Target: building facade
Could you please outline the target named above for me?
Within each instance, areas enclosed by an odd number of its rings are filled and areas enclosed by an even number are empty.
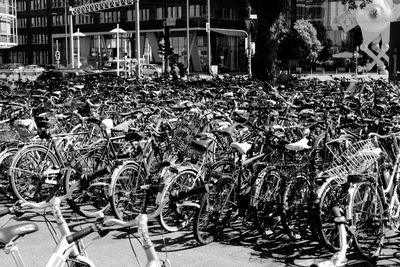
[[[249,9],[244,0],[140,0],[140,55],[150,62],[161,63],[162,59],[159,55],[159,42],[163,39],[165,22],[170,28],[170,42],[173,48],[175,60],[187,65],[187,30],[186,21],[189,17],[189,35],[190,69],[194,71],[206,71],[208,67],[208,35],[206,29],[209,11],[211,32],[210,36],[211,52],[211,65],[218,65],[223,69],[234,72],[246,72],[248,63],[245,50],[247,46],[247,26],[245,20],[249,18]],[[13,48],[0,50],[0,63],[16,62],[26,64],[54,64],[58,62],[65,65],[71,65],[71,25],[68,14],[70,6],[74,7],[92,3],[99,0],[16,0],[18,33],[18,46]],[[136,18],[135,5],[120,7],[72,16],[72,30],[75,34],[78,30],[86,36],[74,38],[74,64],[78,59],[78,41],[80,64],[84,65],[89,64],[95,67],[101,67],[104,61],[116,58],[117,54],[117,41],[116,35],[110,32],[118,26],[127,33],[120,34],[119,49],[121,56],[135,57],[135,28]],[[336,51],[340,51],[344,45],[351,46],[348,42],[352,37],[336,27],[334,19],[347,8],[341,4],[341,0],[296,0],[295,19],[303,18],[320,21],[327,28],[329,37],[333,42]],[[206,5],[210,1],[210,8]]]
[[[158,52],[159,42],[163,38],[165,22],[170,27],[170,42],[173,48],[175,60],[187,64],[187,43],[186,20],[189,16],[190,69],[194,71],[204,71],[208,66],[208,42],[206,28],[209,10],[210,14],[211,35],[212,65],[218,65],[230,71],[246,72],[247,62],[245,51],[245,39],[247,35],[245,19],[249,17],[249,10],[244,1],[240,0],[226,0],[210,1],[210,9],[208,9],[207,0],[140,0],[140,55],[150,62],[161,63],[162,59]],[[74,7],[99,1],[87,0],[17,0],[18,19],[18,46],[8,50],[0,50],[0,63],[9,62],[17,62],[27,64],[54,64],[58,60],[54,55],[59,55],[59,63],[66,65],[71,65],[70,32],[71,26],[68,17],[69,6]],[[86,36],[74,38],[74,64],[77,59],[78,40],[80,49],[80,65],[88,64],[99,67],[104,60],[115,59],[117,55],[117,41],[116,35],[110,32],[118,26],[126,32],[119,35],[119,48],[120,56],[135,57],[135,28],[136,18],[135,5],[133,5],[72,16],[73,32],[81,32]],[[220,30],[213,32],[213,27]]]

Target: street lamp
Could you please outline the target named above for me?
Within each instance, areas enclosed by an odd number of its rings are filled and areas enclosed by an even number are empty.
[[[77,48],[78,52],[77,50],[77,67],[80,68],[80,37],[85,37],[86,35],[80,32],[79,28],[78,27],[77,32],[73,33],[74,38],[75,37],[78,37]]]
[[[117,24],[117,28],[114,29],[110,31],[110,32],[114,34],[114,32],[117,36],[117,44],[116,42],[117,50],[117,76],[119,76],[120,69],[120,65],[118,64],[120,64],[119,53],[119,34],[122,33],[126,33],[126,31],[120,28],[119,29],[119,24]]]

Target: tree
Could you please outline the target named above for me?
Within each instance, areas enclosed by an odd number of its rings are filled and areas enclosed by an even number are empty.
[[[258,26],[256,38],[256,49],[253,64],[253,77],[262,80],[272,80],[274,77],[277,64],[278,44],[276,32],[271,31],[271,27],[275,24],[282,14],[289,12],[288,7],[296,5],[296,0],[245,0],[252,8],[256,12],[258,20]],[[349,8],[357,8],[358,0],[342,0],[342,4],[349,4]],[[372,2],[372,0],[363,0],[358,4],[361,8]]]
[[[287,12],[287,9],[291,0],[248,0],[248,2],[257,15],[257,25],[258,27],[256,35],[256,49],[252,66],[253,77],[262,80],[272,80],[275,76],[277,64],[278,46],[278,36],[277,31],[271,31],[271,29],[283,14]]]
[[[295,22],[293,28],[290,32],[284,39],[282,43],[279,48],[279,58],[287,62],[291,59],[300,61],[301,65],[310,64],[314,64],[319,53],[322,47],[320,42],[317,38],[317,32],[313,25],[309,21],[301,19]]]
[[[332,40],[328,39],[327,36],[327,32],[326,28],[321,22],[317,21],[313,21],[311,22],[316,30],[317,34],[317,38],[321,43],[322,48],[319,54],[317,59],[320,61],[324,61],[328,60],[331,56],[332,55],[331,51],[332,45]]]

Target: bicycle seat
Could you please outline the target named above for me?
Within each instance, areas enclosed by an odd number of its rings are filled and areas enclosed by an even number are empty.
[[[235,123],[233,125],[223,128],[217,131],[220,133],[226,135],[232,136],[234,131],[238,125],[239,124]]]
[[[296,142],[288,144],[284,147],[288,150],[293,151],[300,151],[308,149],[309,149],[312,147],[307,144],[309,140],[306,138],[302,138],[302,139]]]
[[[230,147],[234,149],[242,155],[245,155],[250,148],[251,148],[251,144],[247,143],[242,143],[234,142],[232,143],[231,143]]]
[[[197,148],[200,148],[202,150],[207,150],[209,146],[210,146],[213,141],[212,139],[207,139],[205,140],[193,140],[191,144]]]
[[[27,234],[35,232],[38,230],[38,226],[34,223],[22,223],[24,224],[20,224],[2,228],[0,230],[0,247],[5,245],[18,238]]]

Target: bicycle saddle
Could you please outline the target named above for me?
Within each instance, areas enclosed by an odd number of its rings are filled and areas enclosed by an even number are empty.
[[[22,223],[24,224],[20,224],[2,228],[0,230],[0,247],[4,246],[14,240],[26,234],[32,233],[37,231],[38,230],[38,226],[36,224],[32,223]]]
[[[209,146],[210,146],[213,141],[213,139],[208,139],[204,140],[193,140],[191,144],[194,146],[203,150],[207,150]]]
[[[242,155],[245,155],[250,148],[251,148],[251,144],[247,143],[242,143],[234,142],[232,143],[231,143],[230,147],[234,149]]]
[[[293,151],[300,151],[312,148],[307,144],[309,140],[306,138],[302,138],[302,139],[296,142],[288,144],[284,147],[288,150]]]

